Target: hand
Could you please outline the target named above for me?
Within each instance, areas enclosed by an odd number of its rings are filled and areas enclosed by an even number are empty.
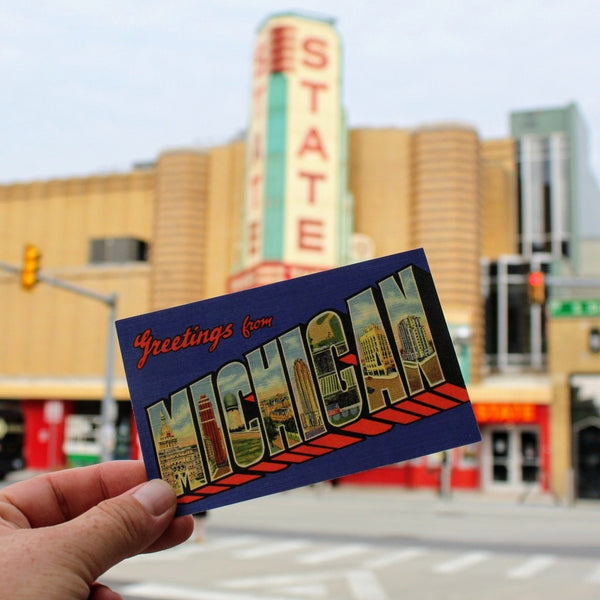
[[[107,587],[96,582],[97,578],[120,561],[139,553],[161,550],[183,542],[193,532],[193,518],[189,516],[175,518],[176,498],[174,490],[163,480],[147,481],[143,463],[136,461],[117,461],[41,475],[0,490],[0,579],[2,596],[14,600],[43,598],[47,600],[81,599],[112,600],[120,597]]]

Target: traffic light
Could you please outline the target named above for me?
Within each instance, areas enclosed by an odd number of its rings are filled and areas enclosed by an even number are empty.
[[[40,267],[41,253],[38,247],[32,244],[27,244],[24,251],[23,262],[23,267],[21,273],[21,285],[23,289],[30,290],[35,286],[38,281],[38,272]]]
[[[528,274],[528,294],[529,302],[533,304],[537,304],[541,305],[545,303],[546,297],[546,293],[545,274],[541,271],[534,271]]]

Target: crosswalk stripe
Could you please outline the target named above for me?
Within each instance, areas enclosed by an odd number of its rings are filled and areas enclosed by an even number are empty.
[[[586,578],[585,581],[589,583],[600,583],[600,565],[597,565],[592,571]]]
[[[366,570],[361,569],[353,571],[348,571],[347,576],[348,584],[353,594],[354,600],[387,600],[387,595],[373,572]]]
[[[127,559],[124,563],[163,562],[168,563],[185,560],[192,560],[194,555],[216,551],[227,552],[232,558],[240,560],[258,559],[269,556],[292,555],[286,560],[305,565],[320,565],[362,554],[367,555],[354,561],[355,569],[345,576],[356,600],[386,600],[384,589],[372,581],[376,570],[413,560],[423,556],[429,557],[427,562],[431,563],[432,549],[419,546],[386,549],[375,545],[358,543],[352,544],[336,544],[325,546],[317,540],[301,538],[284,539],[267,536],[245,534],[210,537],[202,543],[189,542],[158,553],[140,555]],[[545,554],[528,555],[504,573],[505,578],[516,580],[532,578],[549,568],[559,560],[556,556]],[[440,574],[454,574],[492,558],[492,552],[480,550],[451,555],[446,560],[429,566],[432,572]],[[304,596],[318,598],[324,594],[323,581],[324,577],[321,573],[314,582],[301,582],[283,581],[280,593],[296,595],[303,586],[307,586]],[[219,596],[218,590],[202,590],[202,596],[190,595],[190,600],[198,598],[202,600],[229,600],[232,596]],[[590,584],[600,584],[600,563],[590,570],[583,580]],[[154,598],[153,592],[148,588],[137,588],[139,598]],[[176,600],[180,597],[176,591],[171,600]],[[245,597],[239,596],[239,600],[253,600]]]
[[[251,559],[300,550],[305,548],[310,545],[310,542],[306,540],[287,540],[285,541],[271,543],[267,543],[237,550],[232,553],[235,558],[242,559]]]
[[[141,554],[126,559],[125,563],[167,562],[178,561],[184,559],[189,556],[202,552],[204,550],[200,545],[184,544],[183,545],[170,549],[155,553]]]
[[[407,561],[427,553],[425,549],[417,547],[410,547],[398,551],[386,553],[382,556],[367,560],[362,565],[362,567],[368,569],[373,569],[382,568],[394,564]]]
[[[308,554],[303,555],[297,558],[296,562],[303,564],[317,564],[334,560],[365,552],[369,550],[369,546],[362,544],[347,544],[349,545],[337,546]]]
[[[209,540],[206,545],[212,548],[225,549],[245,545],[259,543],[262,538],[254,535],[241,535],[239,536],[229,536],[213,540]]]
[[[287,574],[280,573],[276,574],[225,580],[221,582],[222,586],[232,589],[241,590],[251,588],[267,588],[272,592],[302,593],[302,597],[326,597],[327,591],[327,582],[346,581],[351,593],[348,597],[354,600],[388,600],[386,593],[373,572],[363,569],[352,570],[336,569],[327,570],[302,572]],[[272,596],[268,595],[269,600],[272,600]],[[240,600],[245,600],[245,597],[240,597]]]
[[[176,547],[159,552],[146,554],[140,554],[125,560],[126,563],[163,562],[177,561],[189,556],[215,550],[224,550],[257,543],[261,540],[258,536],[247,535],[241,536],[231,536],[199,543],[193,542],[188,542]]]
[[[511,569],[507,573],[507,577],[513,579],[525,579],[533,576],[552,565],[556,560],[553,556],[547,555],[535,555],[524,562]]]
[[[475,551],[462,554],[457,557],[439,564],[433,568],[434,572],[444,574],[454,573],[467,568],[484,561],[490,558],[490,553],[483,551]]]
[[[293,596],[301,598],[327,598],[328,592],[326,585],[314,583],[316,584],[298,585],[283,587],[279,590],[282,592],[292,594]]]
[[[202,589],[186,586],[179,586],[154,582],[145,582],[125,585],[119,588],[120,595],[128,595],[138,598],[162,600],[167,598],[170,600],[265,600],[263,595],[241,593],[238,591],[233,592]],[[269,595],[269,600],[299,600],[288,597],[275,596]]]
[[[343,571],[330,570],[290,573],[282,573],[253,576],[232,579],[231,577],[219,583],[226,588],[241,589],[255,587],[283,588],[284,587],[288,589],[293,586],[311,584],[311,583],[328,581],[334,579],[343,578],[345,575]]]

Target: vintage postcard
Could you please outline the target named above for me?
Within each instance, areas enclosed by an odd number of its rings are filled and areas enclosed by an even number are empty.
[[[179,496],[179,514],[197,512],[480,441],[480,435],[423,250],[415,250],[118,321],[117,330],[148,477],[160,477],[171,483]]]

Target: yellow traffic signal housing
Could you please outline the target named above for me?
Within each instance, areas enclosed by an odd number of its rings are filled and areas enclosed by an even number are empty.
[[[546,299],[546,291],[545,274],[541,271],[534,271],[529,274],[528,279],[528,294],[529,302],[533,304],[537,304],[541,305],[545,303]]]
[[[23,262],[23,267],[21,273],[21,284],[23,289],[30,290],[35,286],[38,281],[38,272],[40,268],[41,253],[38,247],[32,244],[27,244],[24,251]]]

